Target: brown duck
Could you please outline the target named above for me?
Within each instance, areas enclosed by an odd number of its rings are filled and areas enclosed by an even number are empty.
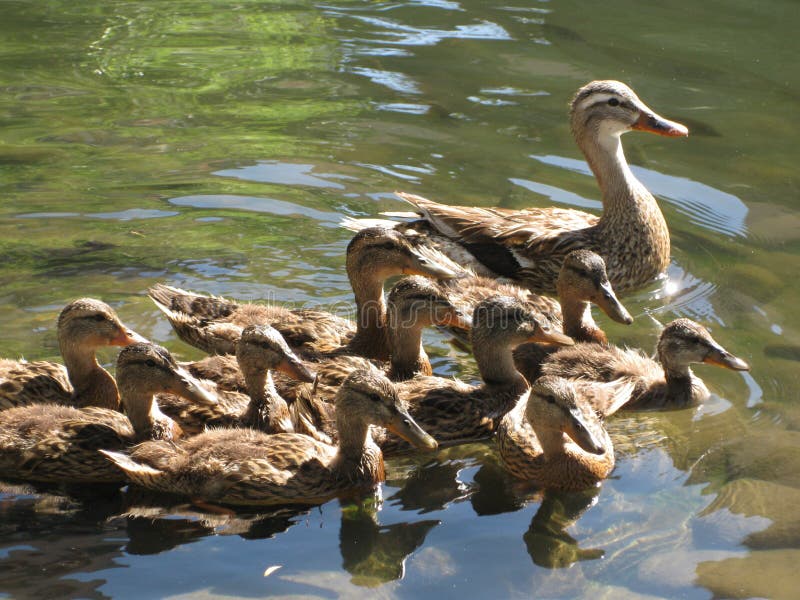
[[[384,282],[390,277],[405,274],[416,274],[434,278],[448,278],[455,274],[435,263],[435,254],[423,248],[415,249],[400,233],[384,228],[369,228],[358,233],[348,245],[346,260],[347,272],[355,297],[357,318],[355,323],[324,311],[305,309],[289,309],[278,305],[240,304],[223,298],[201,295],[160,284],[150,289],[149,294],[159,308],[166,314],[177,334],[184,341],[209,353],[233,354],[242,328],[250,324],[269,324],[281,333],[292,348],[305,358],[315,357],[336,351],[387,361],[389,352],[385,326],[386,308],[383,293]]]
[[[336,398],[337,423],[340,441],[338,446],[328,445],[301,434],[288,433],[271,435],[248,429],[216,429],[190,439],[178,445],[161,442],[148,442],[135,447],[129,456],[118,452],[104,452],[133,482],[149,489],[188,496],[192,499],[238,505],[311,504],[323,502],[337,495],[359,488],[371,487],[385,479],[383,456],[370,434],[370,424],[388,427],[421,449],[432,450],[438,446],[408,415],[391,382],[376,369],[352,372],[341,386]]]
[[[216,393],[219,402],[212,404],[199,404],[177,395],[159,395],[157,399],[162,412],[174,419],[188,435],[201,434],[208,427],[247,427],[270,433],[294,432],[294,428],[288,406],[275,387],[271,372],[275,370],[285,374],[290,378],[308,382],[314,381],[315,376],[291,350],[281,335],[273,328],[267,325],[250,325],[244,329],[236,346],[236,358],[247,392],[219,390],[213,381],[202,381],[204,386]]]
[[[612,442],[591,402],[587,401],[569,380],[551,376],[539,378],[510,412],[504,416],[499,425],[496,438],[501,459],[506,468],[513,476],[552,489],[575,491],[594,486],[607,477],[615,463]]]
[[[409,411],[416,421],[442,444],[450,444],[477,440],[492,436],[500,420],[514,405],[529,385],[515,367],[512,355],[513,347],[531,341],[564,345],[573,344],[570,338],[549,328],[539,315],[517,299],[511,297],[497,296],[480,302],[473,313],[472,348],[483,383],[477,386],[469,385],[454,379],[437,377],[419,377],[396,384],[400,397],[409,404]],[[392,436],[378,440],[384,451],[391,452],[407,449],[408,445]]]
[[[451,292],[429,279],[418,276],[410,276],[402,279],[392,287],[387,297],[387,325],[391,357],[385,367],[387,376],[394,381],[401,381],[419,374],[432,375],[430,362],[421,342],[423,328],[435,325],[451,327],[461,330],[468,330],[471,326],[471,319],[451,299]],[[339,354],[324,358],[312,364],[320,383],[316,394],[332,402],[337,386],[355,369],[369,368],[370,361],[362,357]],[[220,389],[246,391],[245,383],[233,357],[225,355],[211,357],[186,365],[189,371],[197,377],[213,380]],[[302,377],[280,374],[275,376],[275,385],[279,394],[291,402],[296,398]]]
[[[690,367],[693,363],[710,364],[737,371],[746,371],[750,368],[746,362],[730,353],[714,340],[704,327],[690,319],[680,318],[668,324],[661,333],[656,350],[657,360],[651,359],[639,350],[600,345],[595,343],[581,344],[552,353],[541,366],[542,374],[559,376],[578,380],[596,382],[627,381],[632,384],[629,400],[621,407],[627,409],[645,409],[678,408],[695,405],[708,398],[709,392],[702,380],[695,376]]]
[[[618,293],[646,285],[666,269],[670,256],[670,240],[666,223],[654,198],[630,170],[622,148],[621,135],[634,129],[672,137],[688,135],[688,128],[659,116],[643,103],[629,87],[619,81],[593,81],[578,90],[571,104],[570,119],[573,135],[596,178],[602,192],[603,212],[600,217],[573,209],[555,208],[533,208],[521,210],[443,205],[415,195],[400,193],[400,197],[414,205],[423,220],[395,224],[395,228],[416,240],[424,238],[458,262],[472,266],[478,274],[508,277],[535,291],[551,293],[556,292],[556,280],[565,256],[574,249],[587,248],[601,255],[605,260],[610,280]]]
[[[166,350],[153,344],[139,343],[125,347],[120,353],[117,362],[117,380],[126,416],[115,410],[94,407],[80,408],[43,404],[16,407],[3,412],[0,421],[0,476],[39,482],[121,482],[125,477],[99,453],[99,449],[120,450],[134,443],[150,439],[174,440],[182,435],[180,427],[159,411],[154,395],[161,392],[172,392],[199,403],[212,403],[216,401],[196,380],[178,366]]]
[[[82,298],[71,302],[60,312],[57,323],[57,336],[64,365],[47,361],[36,361],[32,362],[0,359],[0,409],[39,403],[70,405],[80,407],[94,406],[112,409],[119,409],[119,394],[113,377],[97,363],[95,353],[98,348],[105,346],[124,346],[146,340],[127,327],[119,318],[113,309],[102,301],[89,298]]]

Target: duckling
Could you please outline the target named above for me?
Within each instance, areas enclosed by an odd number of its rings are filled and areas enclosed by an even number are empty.
[[[216,429],[192,438],[178,445],[161,442],[148,442],[135,447],[129,456],[118,452],[104,452],[133,482],[148,489],[184,495],[204,501],[238,505],[315,504],[350,490],[376,485],[385,478],[382,453],[372,440],[370,424],[386,426],[421,449],[434,450],[437,442],[421,429],[408,414],[389,380],[374,368],[355,371],[349,375],[340,388],[336,398],[337,423],[340,441],[338,446],[327,445],[304,435],[287,433],[271,435],[248,429]]]
[[[607,477],[615,463],[612,442],[592,404],[581,397],[573,382],[555,376],[542,376],[519,400],[516,405],[500,422],[497,433],[497,440],[500,456],[505,467],[515,477],[534,482],[546,488],[575,491],[594,486]]]
[[[558,275],[557,285],[558,299],[534,293],[513,283],[476,275],[463,267],[459,276],[443,283],[450,289],[454,301],[474,308],[481,300],[498,295],[512,296],[525,303],[542,315],[553,327],[580,342],[595,341],[607,344],[606,334],[597,326],[591,315],[591,303],[595,304],[612,319],[623,324],[630,324],[634,320],[618,299],[609,280],[602,257],[590,250],[580,249],[567,254]],[[523,345],[520,350],[529,346]]]
[[[472,348],[483,383],[477,386],[468,385],[455,379],[435,377],[420,377],[396,384],[400,397],[409,404],[409,413],[441,443],[449,444],[476,440],[492,436],[500,420],[515,404],[518,398],[526,391],[528,384],[515,367],[512,355],[512,349],[520,344],[532,341],[563,345],[573,344],[571,338],[549,328],[537,313],[514,297],[497,296],[480,302],[473,312]],[[408,448],[401,441],[390,436],[378,440],[384,452],[392,452]]]
[[[113,377],[97,363],[95,353],[98,348],[105,346],[124,346],[146,340],[122,323],[114,310],[104,302],[90,298],[81,298],[71,302],[62,309],[57,320],[57,336],[64,365],[47,361],[36,361],[32,362],[0,359],[0,409],[39,403],[69,405],[80,407],[96,406],[115,410],[119,409],[119,394]]]
[[[604,257],[611,282],[618,293],[641,287],[656,278],[670,263],[670,239],[666,222],[653,196],[633,174],[626,161],[621,142],[621,135],[634,129],[671,137],[688,136],[686,126],[662,118],[645,105],[629,87],[619,81],[592,81],[578,90],[571,104],[570,118],[573,135],[596,178],[602,192],[603,214],[599,217],[578,210],[558,208],[532,208],[521,210],[443,205],[413,194],[399,193],[399,197],[412,204],[421,216],[421,220],[394,224],[395,229],[415,239],[426,238],[440,250],[461,264],[469,264],[479,275],[506,276],[535,292],[555,293],[557,276],[566,254],[575,249],[588,248]],[[352,219],[345,226],[354,228]]]
[[[576,342],[594,342],[605,345],[609,342],[604,331],[598,327],[591,314],[591,303],[596,304],[614,321],[628,325],[633,322],[633,318],[617,298],[608,278],[603,259],[596,253],[584,249],[570,252],[565,259],[558,277],[557,286],[560,305],[548,311],[541,303],[535,306],[549,318],[556,328],[560,328]],[[540,365],[557,347],[538,344],[524,344],[514,350],[514,359],[518,369],[529,382],[535,381],[540,375]],[[531,295],[536,298],[552,300],[548,297]]]
[[[430,279],[419,276],[410,276],[404,278],[392,287],[387,298],[387,324],[391,358],[385,368],[390,379],[398,381],[410,378],[418,374],[432,375],[432,367],[421,343],[422,329],[432,325],[446,326],[461,330],[468,330],[471,326],[471,319],[450,298],[451,293]],[[332,401],[337,387],[353,370],[370,367],[371,361],[359,356],[338,355],[325,358],[313,364],[320,384],[318,391],[328,401]],[[186,366],[194,376],[213,380],[220,389],[244,390],[244,381],[231,356],[211,356]],[[296,398],[302,377],[281,375],[275,376],[275,383],[278,393],[291,402]]]
[[[745,361],[733,355],[716,342],[703,326],[687,318],[679,318],[668,324],[661,333],[656,350],[657,360],[646,357],[641,351],[610,346],[606,347],[595,343],[578,344],[571,348],[559,350],[550,355],[541,367],[542,374],[592,381],[602,381],[627,380],[634,384],[629,399],[622,407],[626,409],[648,409],[679,408],[695,405],[707,399],[710,393],[702,380],[695,376],[690,367],[691,363],[706,363],[737,371],[747,371],[750,367]]]
[[[235,353],[235,342],[241,333],[241,328],[249,324],[270,324],[280,332],[295,351],[305,358],[316,357],[337,351],[379,360],[388,360],[389,350],[385,327],[386,309],[383,293],[384,282],[390,277],[403,274],[417,274],[433,278],[448,278],[454,275],[451,271],[436,264],[436,253],[424,248],[414,249],[400,233],[383,228],[369,228],[358,233],[348,244],[346,262],[348,276],[355,295],[357,319],[355,323],[323,311],[254,304],[239,304],[223,298],[204,296],[159,284],[149,290],[149,295],[165,314],[181,340],[210,353],[229,354]]]
[[[237,426],[248,427],[270,433],[294,432],[294,428],[287,404],[275,388],[271,374],[271,370],[277,370],[292,378],[307,382],[314,382],[315,376],[291,350],[281,335],[269,325],[250,325],[244,329],[236,346],[236,357],[248,394],[235,391],[215,390],[219,401],[212,405],[199,404],[175,395],[158,395],[157,400],[162,412],[175,420],[187,434],[194,435],[202,432],[208,427],[232,427]],[[217,387],[213,382],[207,380],[204,385],[211,390]]]
[[[199,403],[212,403],[217,400],[185,371],[180,369],[165,349],[152,344],[137,343],[123,348],[117,359],[117,380],[126,416],[115,410],[93,407],[81,409],[49,404],[37,404],[7,409],[0,420],[0,476],[39,482],[115,482],[124,480],[124,475],[98,453],[98,449],[120,450],[134,443],[149,439],[174,440],[183,434],[176,423],[161,413],[153,397],[157,393],[167,391]]]

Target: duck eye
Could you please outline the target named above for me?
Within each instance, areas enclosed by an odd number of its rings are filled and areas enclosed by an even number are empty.
[[[104,315],[100,314],[96,314],[94,315],[93,315],[92,319],[97,322],[101,322],[106,320],[106,318]]]
[[[619,105],[620,103],[618,99],[616,98],[610,98],[608,101],[608,105],[614,107],[620,106]]]
[[[551,395],[546,395],[544,398],[547,403],[550,404],[555,404],[556,402],[555,397]]]
[[[147,359],[145,362],[146,365],[150,367],[155,367],[156,365],[155,361],[152,359]]]
[[[381,402],[382,399],[380,395],[375,393],[370,393],[372,394],[368,394],[368,398],[372,401],[377,402]]]

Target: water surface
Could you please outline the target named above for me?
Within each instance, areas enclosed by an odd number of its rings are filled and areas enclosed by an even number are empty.
[[[795,597],[800,546],[800,412],[795,401],[800,361],[798,159],[795,124],[800,116],[800,72],[795,67],[800,12],[791,0],[670,3],[653,7],[623,0],[589,6],[575,1],[225,2],[44,2],[0,3],[0,257],[0,356],[34,359],[58,356],[53,326],[59,308],[76,296],[93,295],[111,302],[130,325],[187,359],[200,354],[179,342],[144,293],[156,281],[235,298],[335,306],[343,314],[351,302],[342,260],[349,233],[335,226],[340,218],[408,209],[391,194],[398,188],[452,203],[513,207],[560,205],[598,210],[599,191],[569,133],[565,109],[576,88],[594,78],[621,78],[662,115],[687,124],[692,136],[678,140],[633,133],[623,139],[633,170],[658,198],[673,233],[673,257],[668,279],[625,299],[637,322],[628,329],[598,317],[615,341],[652,349],[660,323],[686,315],[708,326],[717,340],[753,365],[751,375],[697,367],[714,394],[697,410],[622,416],[608,423],[617,449],[617,468],[601,488],[581,494],[545,494],[513,484],[500,471],[492,442],[389,460],[389,479],[377,496],[296,512],[208,515],[189,505],[112,489],[48,490],[6,486],[0,494],[0,592],[10,597],[333,596],[426,597],[620,597]],[[474,362],[437,333],[426,336],[436,372],[474,378]]]

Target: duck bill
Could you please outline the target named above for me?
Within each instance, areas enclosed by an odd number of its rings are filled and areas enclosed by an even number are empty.
[[[202,386],[199,381],[183,368],[178,368],[175,372],[175,381],[170,392],[178,395],[192,402],[203,405],[215,405],[219,403],[216,394]]]
[[[468,331],[472,329],[472,320],[470,316],[463,313],[454,307],[451,307],[446,310],[442,318],[436,320],[436,325],[444,327],[453,327],[462,330]]]
[[[749,371],[750,367],[745,361],[731,354],[721,347],[716,347],[711,350],[703,360],[703,363],[717,366],[736,371]]]
[[[638,120],[632,125],[632,129],[656,134],[669,137],[683,137],[688,136],[688,128],[681,124],[664,118],[647,109],[643,109],[640,113]]]
[[[584,417],[578,410],[572,409],[569,414],[569,421],[565,429],[567,434],[573,441],[585,451],[597,455],[601,455],[605,453],[605,447],[588,428]]]
[[[633,318],[616,296],[614,291],[609,281],[607,281],[601,285],[601,293],[595,302],[606,315],[614,321],[628,325],[633,322]]]
[[[124,326],[121,326],[119,333],[111,340],[110,345],[117,346],[128,346],[137,343],[150,343],[150,341],[132,330],[129,329]]]
[[[537,327],[535,334],[527,339],[526,342],[543,343],[560,346],[571,346],[575,343],[572,338],[560,332],[542,329],[541,327]]]
[[[422,429],[405,410],[399,410],[392,420],[386,424],[386,428],[406,441],[419,449],[432,451],[437,449],[438,445],[435,439]]]
[[[316,378],[316,374],[312,371],[300,360],[296,357],[292,357],[286,356],[276,368],[276,370],[295,380],[310,383],[314,382]]]

